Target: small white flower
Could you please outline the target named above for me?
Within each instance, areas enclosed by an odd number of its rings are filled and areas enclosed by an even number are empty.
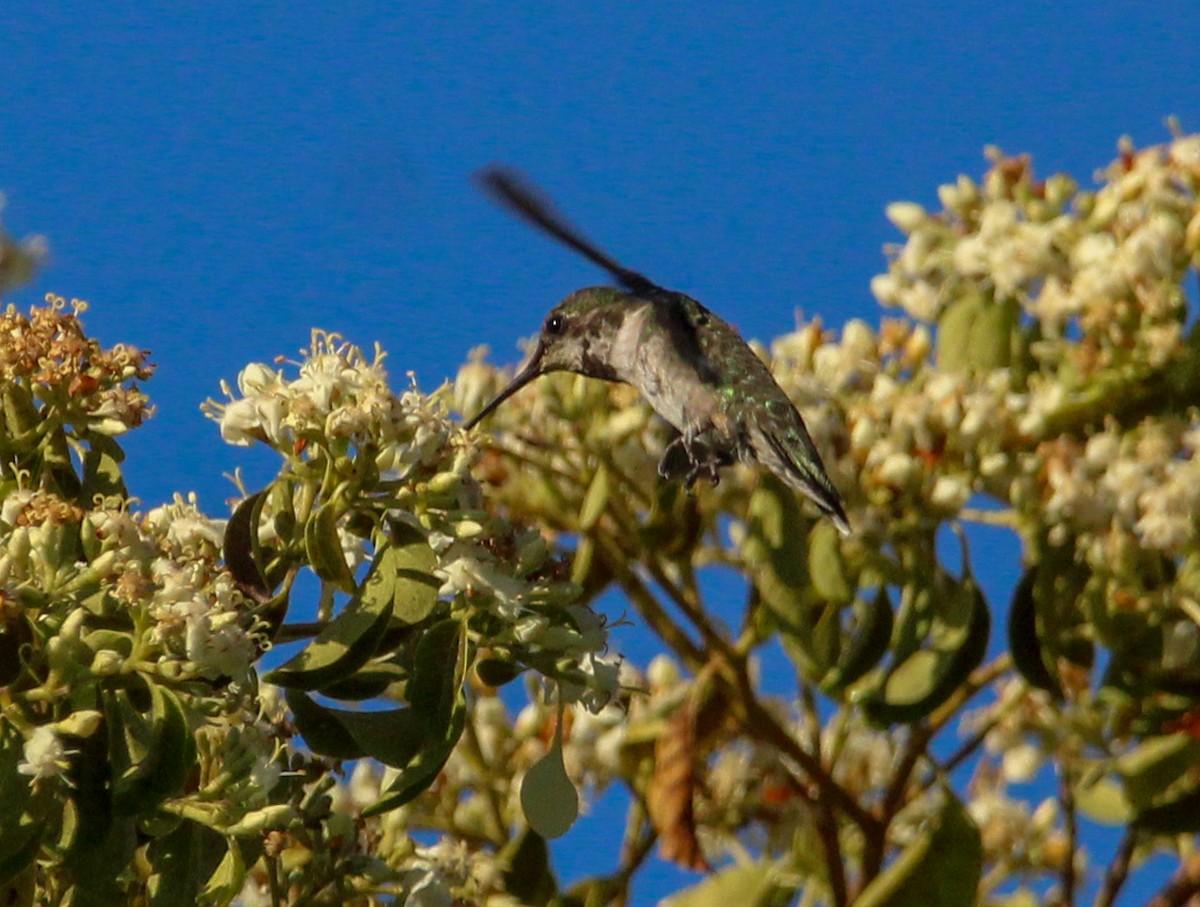
[[[964,476],[941,476],[936,481],[930,496],[931,503],[939,508],[949,511],[957,511],[965,504],[969,497],[971,491],[969,482]]]
[[[886,205],[885,212],[887,219],[903,232],[907,234],[913,232],[925,223],[928,217],[923,207],[917,203],[909,202],[894,202]]]
[[[36,728],[23,744],[23,757],[18,766],[17,772],[31,776],[35,782],[40,780],[49,779],[61,775],[67,767],[67,752],[59,736],[53,728],[44,725]]]
[[[1002,772],[1005,780],[1011,783],[1026,783],[1032,781],[1041,765],[1043,760],[1043,756],[1040,750],[1032,744],[1023,742],[1007,748],[1002,757]]]
[[[250,779],[256,793],[264,796],[274,789],[282,774],[282,765],[275,759],[265,754],[258,754],[250,771]]]
[[[905,453],[897,451],[888,455],[880,465],[877,472],[877,477],[882,483],[901,488],[907,485],[910,479],[918,473],[920,467],[916,459]]]
[[[880,304],[891,306],[899,304],[900,294],[900,283],[892,272],[874,276],[870,282],[870,290]]]

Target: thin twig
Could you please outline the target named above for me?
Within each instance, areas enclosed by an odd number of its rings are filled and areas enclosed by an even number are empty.
[[[825,857],[830,893],[834,907],[846,907],[849,901],[845,864],[840,844],[838,825],[832,810],[823,796],[818,806],[816,827]]]
[[[845,907],[848,903],[848,894],[845,863],[835,814],[827,796],[822,793],[818,798],[816,810],[816,827],[825,857],[831,896],[834,907]],[[810,686],[803,683],[799,686],[801,697],[811,733],[809,743],[814,758],[823,762],[821,743],[821,724],[816,699]],[[825,763],[831,770],[833,763]]]
[[[958,515],[958,519],[982,525],[1013,529],[1017,522],[1015,513],[1011,510],[986,510],[975,508],[964,508]]]
[[[614,551],[603,536],[596,536],[599,551],[618,584],[640,612],[652,629],[684,662],[692,671],[697,671],[707,662],[704,653],[671,619],[657,599],[629,567],[620,551]]]
[[[1185,859],[1179,870],[1157,895],[1148,903],[1146,907],[1182,907],[1190,901],[1193,896],[1200,892],[1200,853],[1194,853]]]
[[[722,669],[716,675],[741,713],[738,717],[751,737],[768,741],[798,765],[819,790],[827,792],[831,803],[844,813],[867,834],[877,832],[879,822],[835,781],[818,759],[800,745],[759,702],[742,660],[735,658],[726,641],[713,655],[730,654],[730,660],[722,659]],[[630,569],[621,552],[601,534],[596,541],[618,583],[658,635],[695,671],[710,661],[705,654],[667,615],[661,604],[640,578]]]
[[[495,827],[490,830],[494,845],[502,846],[508,837],[508,827],[496,792],[486,780],[491,774],[488,770],[490,768],[484,755],[473,717],[465,722],[465,736],[469,756],[481,770],[479,775],[483,779],[478,789],[488,808],[488,815]],[[471,716],[477,715],[477,710],[471,709]]]
[[[941,765],[941,773],[947,776],[954,771],[976,751],[984,742],[988,733],[999,723],[993,720],[988,722],[978,731],[969,738],[946,760]]]
[[[278,857],[273,854],[268,854],[265,859],[272,907],[281,907],[286,902],[279,873]]]
[[[1118,894],[1128,877],[1132,855],[1136,845],[1137,833],[1132,827],[1127,827],[1106,873],[1101,887],[1092,907],[1112,907]]]
[[[625,836],[619,866],[616,872],[607,879],[618,889],[612,896],[613,907],[625,907],[628,901],[630,883],[634,875],[647,858],[658,838],[658,833],[649,821],[645,801],[631,787],[631,800]]]
[[[905,803],[905,796],[912,774],[934,736],[955,716],[969,699],[1011,667],[1011,657],[1006,653],[989,664],[979,668],[940,706],[922,723],[912,728],[892,779],[875,814],[882,830],[877,837],[868,836],[864,846],[862,882],[864,886],[881,872],[886,846],[886,831],[895,815]],[[935,778],[931,777],[925,787],[934,782]]]
[[[1061,903],[1067,907],[1073,907],[1075,900],[1075,892],[1076,882],[1075,863],[1078,844],[1078,832],[1075,802],[1070,771],[1066,765],[1061,765],[1060,769],[1059,788],[1059,799],[1062,805],[1067,843],[1067,852],[1061,871],[1061,882],[1062,886]]]
[[[683,590],[667,576],[666,570],[656,552],[633,549],[627,553],[630,560],[641,561],[654,580],[699,632],[707,647],[727,661],[733,662],[739,660],[730,642],[709,620],[694,584]],[[637,527],[636,520],[619,499],[610,499],[609,515],[618,523],[619,537],[630,539],[636,538]]]
[[[840,810],[868,836],[881,834],[883,829],[879,820],[857,802],[852,795],[839,785],[821,762],[799,744],[794,738],[755,697],[749,679],[742,671],[738,681],[744,686],[738,694],[744,707],[747,731],[756,739],[769,742],[800,767],[821,792],[827,795],[830,802]]]
[[[312,622],[285,624],[281,625],[275,633],[272,643],[281,644],[316,636],[328,625],[329,621],[316,621]]]

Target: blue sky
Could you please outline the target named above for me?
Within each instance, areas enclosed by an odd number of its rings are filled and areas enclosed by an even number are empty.
[[[197,405],[248,362],[294,354],[318,325],[366,346],[382,341],[398,381],[411,368],[428,390],[452,375],[471,347],[486,342],[500,361],[517,359],[517,340],[535,331],[545,310],[574,287],[603,281],[593,268],[511,220],[474,191],[469,174],[492,160],[514,163],[547,188],[571,218],[627,265],[699,298],[750,336],[769,338],[793,327],[797,308],[837,325],[851,316],[879,320],[868,279],[883,268],[882,244],[898,238],[882,214],[886,202],[904,198],[934,204],[937,184],[982,171],[985,144],[1033,153],[1039,173],[1068,170],[1086,184],[1125,133],[1142,145],[1166,139],[1165,116],[1178,114],[1185,129],[1200,130],[1200,94],[1195,81],[1200,12],[1193,2],[1018,4],[756,3],[752,9],[701,0],[637,4],[210,4],[129,3],[0,5],[1,189],[9,199],[3,217],[11,231],[48,235],[52,261],[36,283],[9,298],[26,306],[50,291],[91,301],[87,325],[106,342],[127,341],[152,350],[160,369],[150,387],[159,415],[129,439],[131,486],[149,505],[191,488],[217,513],[232,490],[221,474],[248,460],[244,451],[224,448]],[[583,823],[557,851],[567,876],[577,874],[612,830]],[[671,883],[654,879],[637,890],[638,903],[649,903]],[[270,461],[250,458],[250,483],[269,477]]]

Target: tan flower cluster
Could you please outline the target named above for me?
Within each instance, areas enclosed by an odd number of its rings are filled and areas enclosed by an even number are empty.
[[[10,423],[8,430],[16,444],[31,447],[34,440],[52,434],[56,428],[71,426],[78,436],[90,431],[113,437],[139,425],[154,411],[143,392],[133,382],[148,379],[153,371],[145,352],[121,343],[107,349],[84,334],[78,317],[87,307],[85,302],[49,295],[46,307],[35,307],[28,316],[10,305],[0,315],[0,381],[9,404],[6,409]]]

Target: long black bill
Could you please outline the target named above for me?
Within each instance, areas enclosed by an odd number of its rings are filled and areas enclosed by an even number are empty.
[[[522,219],[545,232],[608,272],[629,292],[639,294],[657,289],[657,285],[639,273],[627,269],[586,238],[555,209],[551,201],[517,171],[497,165],[491,165],[478,172],[477,181],[497,201]]]
[[[473,417],[465,424],[464,428],[469,431],[501,405],[505,401],[519,390],[542,374],[541,365],[542,351],[540,345],[534,352],[508,385],[489,402]]]

